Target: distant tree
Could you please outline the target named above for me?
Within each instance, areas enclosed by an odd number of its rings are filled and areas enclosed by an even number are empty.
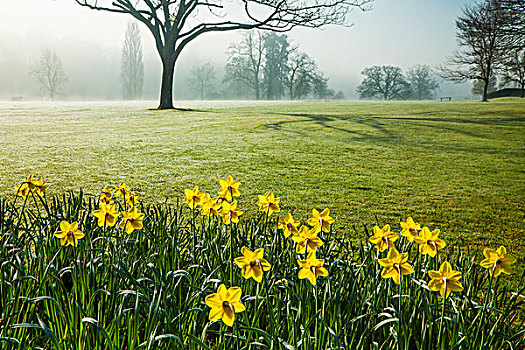
[[[261,31],[249,31],[244,34],[240,43],[232,44],[227,51],[228,59],[225,69],[225,74],[224,81],[229,82],[238,89],[249,89],[254,91],[256,101],[261,98],[261,88],[263,64],[265,51]]]
[[[45,49],[38,60],[33,65],[31,73],[38,81],[40,85],[41,93],[53,100],[63,94],[63,89],[64,85],[68,80],[67,76],[63,68],[62,62],[56,52],[49,49]]]
[[[502,69],[502,84],[505,85],[511,83],[513,83],[519,87],[521,91],[520,93],[520,97],[524,98],[525,94],[525,49],[520,50],[516,49],[511,52]]]
[[[439,82],[435,77],[430,66],[426,65],[417,65],[408,69],[407,74],[407,79],[410,86],[411,94],[411,98],[418,100],[424,100],[433,99],[435,90],[439,88]]]
[[[123,98],[127,100],[139,99],[142,95],[144,75],[144,69],[142,48],[140,31],[136,22],[129,21],[127,26],[124,44],[122,49],[121,62],[121,71],[120,78]]]
[[[399,99],[406,99],[410,94],[410,86],[399,67],[391,66],[372,66],[364,69],[361,73],[365,77],[356,90],[361,99],[378,98],[386,100]]]
[[[462,13],[456,20],[456,35],[461,49],[455,52],[440,69],[442,77],[457,82],[463,82],[476,80],[483,82],[482,101],[487,101],[487,95],[491,76],[501,65],[510,49],[514,47],[518,39],[516,35],[510,35],[507,29],[508,25],[508,15],[502,7],[500,0],[485,0],[485,1],[472,4],[463,8]]]
[[[273,100],[281,99],[284,95],[285,89],[285,80],[288,70],[288,57],[290,53],[290,46],[287,35],[278,35],[275,33],[271,32],[263,34],[264,58],[264,76],[263,85],[266,99]]]
[[[303,98],[309,94],[312,90],[312,88],[314,77],[318,69],[314,61],[305,53],[294,50],[295,52],[290,56],[288,66],[288,75],[286,80],[289,98],[293,100]]]
[[[298,26],[316,28],[332,24],[348,24],[347,18],[350,8],[357,7],[366,10],[369,0],[317,0],[313,1],[293,0],[274,1],[260,0],[227,1],[223,0],[187,0],[181,1],[165,0],[74,0],[80,5],[93,10],[127,14],[142,22],[150,31],[155,41],[157,51],[161,59],[162,65],[161,91],[159,109],[173,109],[173,84],[175,65],[182,51],[193,41],[206,33],[256,29],[284,32]]]
[[[203,100],[208,96],[209,91],[211,88],[216,76],[214,67],[209,63],[207,63],[201,66],[194,66],[190,74],[189,82],[191,87],[200,95],[200,99]]]
[[[471,91],[473,95],[479,96],[483,94],[485,84],[484,81],[480,80],[475,80],[473,83]],[[497,90],[497,78],[495,74],[493,72],[490,77],[489,83],[486,90],[487,94],[489,94]]]

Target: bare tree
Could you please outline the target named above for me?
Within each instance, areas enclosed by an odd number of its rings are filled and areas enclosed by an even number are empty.
[[[310,96],[316,98],[324,98],[331,97],[336,94],[328,88],[328,80],[319,69],[313,59],[309,57],[306,53],[295,50],[290,56],[288,65],[289,69],[287,79],[289,99],[300,99]]]
[[[525,49],[521,50],[515,50],[512,51],[504,65],[502,69],[502,85],[513,83],[520,88],[520,96],[522,99],[525,95]]]
[[[501,65],[510,49],[516,45],[517,36],[510,35],[506,29],[508,24],[508,15],[503,9],[499,0],[487,0],[463,7],[462,14],[456,19],[456,35],[461,49],[455,52],[440,69],[441,76],[452,81],[459,82],[478,80],[483,82],[482,101],[487,101],[487,92],[491,76]]]
[[[261,96],[261,91],[262,74],[264,55],[264,47],[262,35],[261,31],[249,31],[244,34],[241,42],[231,45],[227,52],[228,56],[228,61],[225,68],[225,74],[224,81],[229,82],[240,89],[245,88],[253,90],[256,100],[259,100]]]
[[[312,1],[296,0],[245,0],[237,2],[229,2],[222,0],[74,0],[80,5],[94,10],[98,10],[129,14],[146,25],[151,32],[155,40],[157,50],[163,65],[161,92],[159,108],[164,109],[173,108],[173,83],[175,64],[181,53],[188,44],[205,33],[259,28],[260,29],[284,32],[298,26],[315,28],[330,24],[348,24],[347,17],[350,8],[354,7],[366,9],[371,0],[316,0]]]
[[[437,88],[439,88],[439,82],[435,77],[430,66],[426,65],[416,65],[408,69],[407,74],[407,79],[409,83],[412,96],[411,97],[418,100],[432,99],[434,97],[434,93]]]
[[[144,73],[144,67],[140,31],[137,23],[129,21],[127,26],[124,44],[122,51],[121,62],[121,73],[120,77],[122,90],[123,98],[127,100],[137,99],[142,96]]]
[[[376,98],[381,98],[385,100],[400,99],[406,99],[410,93],[410,86],[399,67],[391,66],[373,66],[364,69],[361,74],[366,76],[357,88],[357,92],[361,99]]]
[[[49,49],[45,49],[38,60],[33,65],[31,74],[36,77],[40,85],[41,91],[44,96],[48,96],[51,100],[55,100],[58,97],[63,94],[63,87],[68,79],[63,68],[62,62],[56,52]]]
[[[200,99],[204,100],[208,91],[211,87],[212,83],[216,76],[214,67],[209,63],[207,63],[201,66],[194,66],[190,74],[189,83],[193,89],[200,95]]]

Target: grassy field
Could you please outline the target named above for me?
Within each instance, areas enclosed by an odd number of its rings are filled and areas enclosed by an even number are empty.
[[[92,103],[38,104],[0,102],[0,196],[13,196],[15,186],[29,173],[44,177],[49,185],[49,196],[81,188],[96,195],[104,186],[124,181],[146,200],[175,202],[183,197],[183,189],[197,185],[204,191],[214,192],[218,189],[218,179],[231,175],[242,181],[240,207],[255,212],[257,195],[272,190],[281,200],[281,208],[305,220],[313,208],[329,207],[336,220],[336,229],[350,235],[363,235],[362,223],[390,223],[395,231],[399,229],[399,220],[411,216],[431,229],[440,228],[450,247],[459,244],[477,249],[505,244],[521,263],[525,255],[524,230],[525,164],[525,100],[513,99],[481,103],[476,101],[442,102],[329,102],[245,105],[216,104],[196,106],[190,111],[167,111],[147,110],[154,104]]]

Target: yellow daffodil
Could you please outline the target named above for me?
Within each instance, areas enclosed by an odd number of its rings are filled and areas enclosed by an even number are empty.
[[[265,212],[267,212],[268,217],[269,216],[274,212],[280,212],[280,209],[278,204],[280,200],[280,198],[275,198],[273,193],[272,192],[268,192],[263,195],[259,195],[258,198],[257,205],[259,205],[259,210]]]
[[[431,256],[431,257],[435,257],[438,250],[443,248],[447,245],[442,239],[438,238],[440,232],[439,228],[431,232],[427,227],[423,227],[423,228],[419,235],[414,238],[414,241],[419,244],[419,252],[424,255],[427,254]]]
[[[47,188],[47,186],[43,179],[39,179],[35,181],[34,182],[34,192],[40,196],[41,197],[43,197]]]
[[[227,225],[231,223],[231,222],[236,223],[239,221],[239,216],[243,215],[243,211],[237,208],[237,201],[233,201],[231,204],[227,202],[222,202],[222,207],[219,213],[223,218],[223,222]]]
[[[62,246],[66,245],[72,245],[76,248],[78,244],[78,240],[83,238],[84,234],[78,229],[78,222],[69,223],[66,221],[62,221],[60,224],[60,230],[59,230],[53,234],[58,238],[59,238]]]
[[[296,260],[301,268],[298,274],[299,279],[308,279],[312,285],[316,286],[316,281],[318,277],[328,276],[328,271],[323,267],[324,263],[324,259],[317,259],[315,251],[311,251],[305,260]]]
[[[252,252],[247,247],[243,246],[241,250],[242,255],[244,256],[235,258],[235,263],[242,269],[241,274],[246,279],[253,278],[257,282],[262,282],[263,272],[270,270],[271,266],[268,261],[263,258],[264,254],[264,248],[259,248]]]
[[[98,220],[98,225],[101,226],[107,225],[108,226],[114,226],[116,222],[116,218],[121,214],[119,212],[115,210],[115,204],[105,204],[101,202],[100,205],[100,209],[95,211],[92,213]]]
[[[106,186],[101,192],[99,196],[99,201],[106,203],[114,202],[113,201],[113,192],[109,186]]]
[[[440,265],[439,271],[433,270],[428,271],[428,274],[431,279],[428,285],[432,291],[439,291],[442,298],[447,298],[451,292],[459,292],[463,290],[463,287],[459,281],[462,275],[461,272],[456,271],[452,269],[451,265],[446,261]]]
[[[419,223],[415,223],[411,217],[408,217],[406,221],[407,222],[400,222],[401,228],[402,226],[401,236],[407,237],[407,238],[409,242],[413,242],[415,238],[419,233],[421,230]]]
[[[221,284],[216,293],[208,295],[205,299],[206,304],[211,308],[209,315],[209,321],[215,321],[221,319],[228,326],[232,327],[235,320],[236,314],[245,311],[245,306],[240,301],[242,294],[241,288],[237,287],[226,288],[224,284]]]
[[[384,267],[381,274],[382,278],[392,278],[396,284],[400,284],[404,275],[412,274],[414,271],[411,265],[407,263],[408,257],[408,253],[399,253],[393,245],[389,250],[386,258],[382,259],[377,259],[379,264]]]
[[[138,197],[140,196],[135,193],[130,191],[126,197],[126,201],[129,206],[134,207],[137,203],[138,205]]]
[[[241,182],[237,181],[234,181],[232,176],[231,175],[225,180],[220,179],[219,182],[221,187],[218,191],[219,196],[222,197],[226,198],[227,201],[231,201],[233,197],[240,196],[240,192],[238,189],[239,185],[240,187]]]
[[[294,220],[292,215],[290,214],[292,213],[287,213],[286,216],[282,217],[279,218],[279,223],[278,228],[284,230],[283,233],[285,238],[289,237],[292,234],[296,235],[298,231],[297,227],[299,226],[300,222]]]
[[[398,238],[398,235],[390,231],[390,225],[386,224],[382,229],[377,225],[373,227],[373,231],[374,235],[368,239],[370,242],[376,245],[376,247],[381,253],[387,249],[395,246],[394,243]]]
[[[316,233],[323,231],[324,232],[330,232],[330,226],[335,220],[329,216],[330,210],[326,208],[320,213],[315,209],[312,210],[312,217],[306,222],[315,229]]]
[[[490,274],[496,277],[502,273],[511,274],[511,265],[517,260],[513,255],[507,254],[505,246],[501,246],[496,250],[486,248],[483,253],[486,258],[480,262],[480,265],[488,270]]]
[[[134,207],[128,212],[122,212],[123,218],[119,225],[120,229],[126,230],[126,233],[131,234],[135,230],[139,230],[143,228],[142,221],[146,215],[137,211],[136,207]]]
[[[124,182],[122,182],[119,186],[115,186],[115,188],[114,193],[123,198],[126,198],[128,195],[129,191],[129,187],[126,186]]]
[[[214,215],[219,215],[218,211],[221,205],[217,202],[216,198],[211,198],[209,194],[206,194],[201,207],[201,215],[211,216]]]
[[[318,237],[315,228],[310,230],[305,226],[301,226],[300,230],[292,236],[292,240],[297,243],[296,250],[296,254],[301,254],[308,250],[308,252],[315,252],[317,247],[323,246],[323,241]]]
[[[206,194],[205,193],[198,190],[198,186],[195,186],[193,190],[189,189],[185,189],[184,192],[185,192],[185,196],[184,203],[187,203],[190,209],[194,209],[197,206],[202,204]]]
[[[23,183],[20,185],[15,187],[16,193],[16,195],[21,197],[25,200],[27,196],[31,191],[28,185],[29,184]]]
[[[31,191],[35,188],[35,184],[36,180],[35,181],[34,176],[35,175],[31,174],[25,178],[24,181],[22,181],[20,185],[27,184],[27,185]]]

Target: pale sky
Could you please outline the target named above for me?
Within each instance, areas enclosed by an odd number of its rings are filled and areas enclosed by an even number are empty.
[[[331,87],[344,92],[347,97],[355,98],[355,89],[362,78],[360,73],[366,66],[386,64],[399,66],[405,69],[415,64],[438,65],[456,48],[454,20],[464,5],[474,1],[460,0],[376,0],[371,11],[365,13],[355,9],[349,16],[354,25],[350,28],[332,26],[321,30],[297,28],[289,33],[290,38],[314,59],[320,68],[330,79]],[[13,60],[26,65],[33,61],[44,48],[55,49],[62,59],[69,76],[70,87],[80,95],[84,92],[88,95],[93,94],[93,86],[103,85],[96,90],[100,98],[118,98],[118,74],[121,49],[127,22],[132,16],[90,10],[79,6],[72,0],[0,0],[0,12],[2,16],[0,23],[0,63]],[[181,84],[185,73],[179,70],[208,62],[222,69],[226,60],[225,52],[231,42],[240,40],[240,33],[210,33],[199,38],[188,46],[178,62],[179,71],[175,81]],[[151,35],[145,27],[141,24],[146,69],[145,86],[150,92],[149,98],[156,99],[160,76],[160,65]],[[14,91],[27,89],[30,81],[26,73],[17,73],[15,69],[1,71],[0,67],[0,83],[11,80]],[[442,88],[455,94],[458,98],[468,96],[467,86],[451,87],[447,85]],[[111,83],[106,78],[115,76]],[[219,72],[219,84],[223,73]]]

